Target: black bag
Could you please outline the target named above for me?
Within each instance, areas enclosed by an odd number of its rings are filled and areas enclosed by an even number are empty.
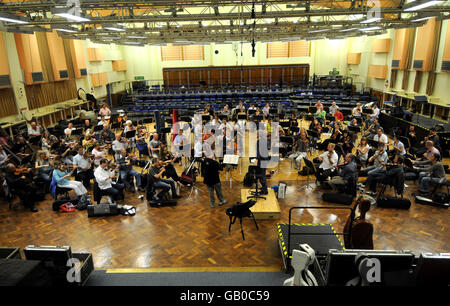
[[[312,168],[305,166],[304,166],[301,171],[298,172],[299,175],[305,176],[314,174],[314,170]]]
[[[391,208],[405,209],[409,209],[411,205],[411,201],[410,200],[405,198],[391,197],[381,197],[377,199],[377,205],[378,207]]]
[[[88,216],[88,217],[92,217],[109,216],[118,215],[118,211],[117,204],[103,203],[104,204],[91,205],[87,206]]]
[[[84,195],[82,196],[81,196],[76,205],[78,210],[83,210],[87,209],[88,206],[92,204],[88,198]]]
[[[252,187],[254,184],[254,178],[250,173],[246,173],[245,177],[244,175],[243,185],[246,187]]]
[[[437,203],[441,204],[448,203],[450,202],[450,196],[447,194],[442,192],[439,192],[435,193],[432,200]]]
[[[173,200],[168,200],[166,201],[149,201],[149,205],[152,207],[157,207],[155,208],[170,206],[175,206],[177,205],[177,201]]]
[[[324,201],[338,204],[351,205],[353,201],[353,196],[348,194],[331,192],[324,192],[322,196],[322,198]]]

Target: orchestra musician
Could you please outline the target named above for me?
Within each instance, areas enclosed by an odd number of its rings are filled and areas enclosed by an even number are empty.
[[[86,131],[85,137],[82,142],[82,146],[86,152],[88,152],[92,151],[93,147],[94,147],[97,141],[93,135],[88,131],[87,133]]]
[[[38,145],[38,143],[41,137],[42,131],[42,127],[37,125],[36,121],[34,120],[32,120],[28,128],[28,132],[29,142],[33,144],[34,145]]]
[[[352,116],[355,118],[361,118],[362,116],[362,111],[361,104],[359,103],[357,103],[356,107],[352,109]]]
[[[91,153],[92,153],[94,164],[96,166],[100,165],[100,162],[101,160],[106,158],[107,152],[104,146],[102,146],[97,142],[94,147],[94,148]]]
[[[141,127],[138,127],[137,130],[135,140],[136,138],[136,146],[139,152],[139,156],[141,157],[142,155],[146,156],[150,156],[150,154],[146,140],[148,137],[148,132],[145,128]]]
[[[37,169],[37,180],[42,181],[44,184],[47,191],[51,181],[51,176],[53,169],[52,165],[51,165],[49,157],[46,151],[39,151],[38,150],[34,169]]]
[[[111,111],[107,106],[106,104],[102,104],[101,108],[99,109],[99,113],[97,113],[101,116],[111,116]]]
[[[53,178],[54,178],[56,182],[58,187],[68,188],[74,190],[78,198],[82,197],[83,196],[87,196],[87,190],[81,182],[77,181],[70,180],[69,177],[72,176],[73,171],[69,172],[66,165],[62,163],[56,162],[55,163],[55,168],[53,171]]]
[[[296,141],[293,147],[293,152],[288,158],[295,161],[295,169],[301,169],[301,162],[303,158],[307,157],[307,152],[309,144],[309,139],[308,139],[305,131],[300,131],[300,136]]]
[[[1,146],[0,144],[0,169],[5,169],[7,166],[9,161],[9,157],[8,155],[3,148],[2,144]]]
[[[73,127],[73,123],[69,121],[68,126],[64,131],[65,137],[65,139],[68,141],[74,140],[75,138],[75,136],[72,136],[72,133],[76,128]]]
[[[343,164],[336,165],[334,166],[337,171],[337,175],[335,175],[331,178],[325,182],[332,188],[330,189],[336,190],[338,186],[347,185],[351,179],[355,178],[357,173],[357,169],[355,161],[355,156],[348,152],[345,156]]]
[[[25,207],[26,207],[32,212],[38,212],[38,209],[35,208],[35,203],[37,199],[36,195],[38,190],[36,186],[30,182],[27,178],[27,174],[22,171],[16,168],[15,164],[9,163],[7,169],[7,173],[5,178],[9,188],[15,194],[21,199]]]
[[[90,180],[94,177],[92,167],[92,160],[88,151],[84,150],[82,146],[77,146],[77,155],[73,157],[73,167],[75,174],[75,180],[81,181],[86,188],[90,188]]]
[[[383,164],[382,169],[375,172],[371,171],[368,175],[365,185],[369,187],[370,192],[366,192],[370,195],[375,195],[376,191],[376,187],[378,182],[388,179],[392,180],[397,177],[399,177],[402,172],[403,174],[403,167],[404,157],[398,154],[394,156],[392,163],[387,162]],[[401,183],[404,184],[403,180]]]
[[[154,133],[151,141],[150,142],[150,149],[152,157],[160,158],[161,149],[163,145],[159,139],[159,135],[156,133]]]
[[[356,149],[356,155],[358,158],[360,163],[366,165],[367,163],[368,158],[368,154],[370,147],[367,141],[367,139],[366,137],[362,137],[359,144]]]
[[[394,135],[392,144],[393,148],[389,153],[390,155],[394,155],[398,154],[402,156],[405,156],[406,154],[406,150],[403,143],[400,141],[397,135]]]
[[[379,150],[375,151],[374,155],[370,157],[368,161],[370,162],[374,161],[374,165],[367,168],[363,170],[367,173],[368,177],[370,176],[373,177],[378,176],[384,174],[385,171],[384,166],[387,163],[388,159],[388,155],[386,151],[385,152],[385,147],[383,143],[379,141],[378,145],[378,149]],[[366,184],[362,184],[363,188],[368,182],[368,178],[365,183]]]
[[[383,133],[383,129],[381,126],[379,129],[378,127],[377,133],[374,137],[373,139],[374,141],[383,143],[386,147],[388,144],[388,136]]]
[[[172,179],[163,179],[162,177],[166,170],[163,163],[157,158],[152,158],[152,165],[149,170],[148,174],[152,177],[153,184],[153,188],[162,189],[162,191],[156,196],[158,200],[161,200],[164,195],[170,190],[172,191],[172,198],[175,199],[181,198],[177,193],[175,183]]]
[[[329,177],[333,176],[335,173],[335,167],[337,164],[338,160],[338,156],[336,152],[335,151],[335,144],[330,142],[327,146],[327,150],[318,157],[319,161],[321,162],[319,166],[318,173],[317,177],[318,181],[322,183],[324,181]]]
[[[371,106],[372,112],[373,113],[367,114],[366,115],[367,117],[365,123],[365,129],[367,129],[373,122],[374,118],[376,118],[378,119],[380,111],[380,110],[378,107],[377,103],[373,103],[372,108]]]
[[[102,193],[112,197],[113,201],[116,202],[119,198],[123,198],[123,193],[124,185],[117,183],[113,183],[112,179],[117,176],[116,169],[117,171],[117,165],[112,163],[107,158],[103,158],[99,161],[99,165],[94,172],[94,176],[100,190],[102,190]]]
[[[125,186],[126,189],[131,192],[135,192],[134,186],[133,186],[128,182],[127,177],[130,176],[134,177],[136,180],[136,184],[140,192],[145,190],[142,185],[141,180],[141,176],[138,172],[133,169],[133,160],[136,160],[136,157],[131,155],[132,154],[128,154],[124,148],[118,155],[116,162],[119,167],[119,173],[121,180]]]
[[[121,134],[116,134],[115,140],[112,143],[112,150],[114,153],[114,157],[116,161],[118,157],[118,156],[122,151],[127,149],[129,140],[121,136]]]

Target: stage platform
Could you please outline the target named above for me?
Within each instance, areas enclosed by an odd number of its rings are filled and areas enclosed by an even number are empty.
[[[254,215],[256,220],[275,220],[280,219],[281,213],[277,198],[273,189],[268,189],[268,194],[263,196],[267,199],[258,199],[255,205],[250,209]],[[253,189],[241,189],[241,202],[247,202],[247,197],[251,195],[250,192]]]
[[[319,259],[326,257],[330,249],[344,250],[344,243],[336,232],[331,224],[319,223],[321,224],[291,224],[290,233],[290,242],[288,242],[289,233],[289,224],[283,223],[277,224],[278,234],[278,242],[282,257],[285,269],[287,271],[291,270],[290,261],[292,258],[292,249],[298,249],[299,244],[303,244],[305,243],[315,250],[316,257]]]

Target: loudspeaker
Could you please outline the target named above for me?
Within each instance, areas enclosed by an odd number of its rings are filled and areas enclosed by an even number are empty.
[[[119,214],[117,206],[117,204],[104,203],[102,204],[92,205],[88,205],[87,208],[88,213],[88,217],[92,217],[109,216],[117,215]]]

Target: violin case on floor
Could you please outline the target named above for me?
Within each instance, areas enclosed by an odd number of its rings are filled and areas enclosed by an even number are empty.
[[[342,193],[330,192],[324,192],[322,196],[322,200],[329,202],[338,204],[351,205],[353,201],[354,197],[351,195]]]
[[[409,209],[411,205],[411,201],[410,200],[405,198],[392,197],[388,197],[382,196],[384,197],[379,197],[377,200],[377,206],[379,207],[388,208]]]

